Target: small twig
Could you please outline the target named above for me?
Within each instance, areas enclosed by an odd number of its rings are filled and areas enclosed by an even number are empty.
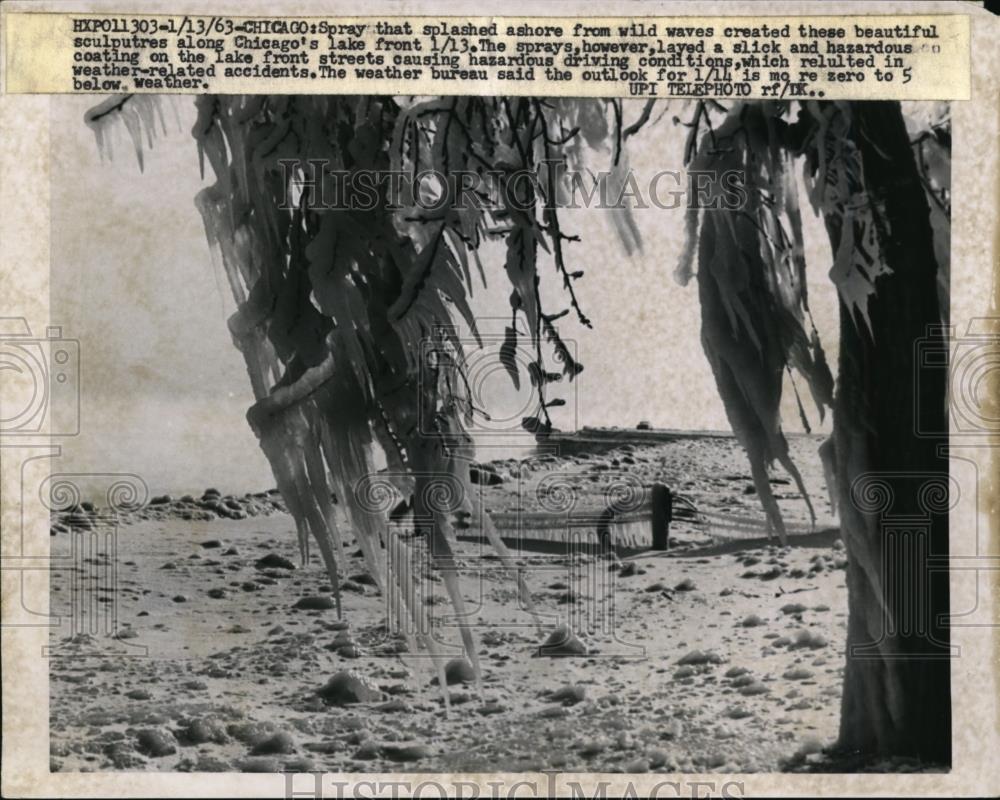
[[[631,125],[626,128],[622,133],[623,140],[627,140],[631,136],[637,133],[649,120],[651,113],[656,101],[653,99],[649,99],[644,106],[643,110],[638,119]]]

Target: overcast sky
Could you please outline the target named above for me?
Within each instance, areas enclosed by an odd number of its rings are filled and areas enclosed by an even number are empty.
[[[191,129],[194,119],[192,98],[178,98],[170,133],[155,142],[140,173],[127,138],[118,140],[113,161],[102,161],[82,116],[93,100],[86,97],[52,96],[51,193],[52,322],[81,342],[82,435],[66,446],[66,458],[76,470],[136,472],[157,492],[196,490],[213,484],[226,491],[255,490],[273,485],[267,465],[243,416],[252,398],[241,357],[230,340],[225,321],[233,308],[224,276],[214,267],[193,197],[203,185]],[[584,240],[566,247],[571,268],[586,271],[576,286],[593,331],[561,321],[563,334],[574,342],[585,369],[574,388],[559,386],[557,393],[569,401],[555,421],[563,429],[579,425],[634,425],[642,419],[664,428],[719,429],[728,425],[700,344],[697,286],[679,287],[671,277],[683,240],[683,210],[650,209],[635,212],[645,247],[631,258],[624,254],[608,212],[595,209],[562,212],[562,228]],[[630,141],[631,162],[641,184],[659,170],[680,170],[686,129],[672,124],[673,114],[688,117],[691,109],[678,104]],[[806,210],[811,303],[831,364],[835,364],[836,300],[828,276],[830,254],[820,226]],[[509,293],[498,249],[483,251],[489,289],[476,288],[475,309],[486,319],[483,332],[502,334]],[[521,409],[504,373],[488,372],[481,387],[496,416],[519,416]],[[551,309],[558,309],[554,266],[541,266]],[[800,430],[794,399],[785,392],[785,430]]]

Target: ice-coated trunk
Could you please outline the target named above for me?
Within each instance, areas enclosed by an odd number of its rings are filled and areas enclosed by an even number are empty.
[[[884,226],[880,236],[881,257],[891,273],[878,277],[868,305],[870,332],[861,318],[841,303],[841,338],[838,386],[834,410],[834,433],[842,536],[846,547],[849,618],[839,746],[860,756],[910,756],[945,764],[951,757],[950,666],[946,618],[949,608],[948,573],[930,566],[928,560],[948,557],[947,458],[940,452],[946,438],[925,433],[946,430],[946,387],[943,369],[919,371],[918,345],[945,351],[936,281],[938,273],[927,204],[898,102],[856,102],[852,104],[852,138],[861,153],[865,190]],[[840,241],[836,222],[827,220],[832,240]]]

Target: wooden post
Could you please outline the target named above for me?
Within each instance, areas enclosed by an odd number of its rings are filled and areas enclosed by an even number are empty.
[[[672,518],[672,493],[666,485],[658,483],[653,485],[651,492],[652,520],[652,549],[663,551],[668,550],[669,528]]]

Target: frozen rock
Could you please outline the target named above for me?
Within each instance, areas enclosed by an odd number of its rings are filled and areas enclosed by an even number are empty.
[[[373,742],[363,742],[352,757],[356,760],[374,760],[379,757],[381,750],[377,743]]]
[[[236,765],[241,772],[258,774],[263,773],[275,773],[281,771],[277,759],[264,757],[253,757],[238,761]]]
[[[808,629],[802,629],[796,633],[794,641],[794,646],[798,648],[819,649],[828,646],[828,641],[824,635],[820,632]]]
[[[722,657],[718,653],[711,651],[692,650],[685,655],[679,660],[678,664],[683,665],[690,665],[719,664],[723,661]]]
[[[788,670],[783,673],[782,677],[788,680],[803,680],[811,678],[814,674],[811,670],[801,667],[797,667]]]
[[[250,755],[258,756],[265,755],[288,754],[294,752],[295,748],[294,740],[288,732],[284,731],[280,731],[254,744]]]
[[[342,705],[380,701],[383,695],[375,683],[355,671],[341,671],[332,676],[324,686],[317,690],[317,694],[329,705]]]
[[[554,630],[539,649],[538,655],[548,657],[581,656],[587,655],[588,649],[584,643],[564,624]]]
[[[270,569],[274,568],[292,570],[296,568],[294,563],[287,559],[275,553],[269,553],[255,562],[255,566],[259,569]]]
[[[577,684],[572,684],[563,687],[552,692],[548,695],[548,699],[552,701],[561,703],[565,706],[571,706],[583,701],[586,696],[586,691],[584,686]]]
[[[325,595],[301,597],[292,607],[299,610],[329,610],[335,608],[335,603],[332,597]]]
[[[470,684],[475,682],[475,672],[471,664],[465,658],[457,658],[449,661],[445,667],[445,678],[447,685],[464,684]]]
[[[421,760],[429,756],[430,752],[426,746],[420,743],[389,743],[381,745],[381,754],[385,757],[396,762],[412,762]]]
[[[178,733],[178,738],[183,744],[198,745],[209,743],[223,744],[230,741],[224,726],[219,720],[212,718],[194,718],[183,723]]]
[[[169,732],[156,729],[143,729],[136,734],[136,748],[144,754],[154,758],[162,757],[176,753],[175,739]]]
[[[586,739],[578,746],[578,751],[583,757],[588,758],[595,756],[604,751],[607,747],[607,743],[599,739]]]

